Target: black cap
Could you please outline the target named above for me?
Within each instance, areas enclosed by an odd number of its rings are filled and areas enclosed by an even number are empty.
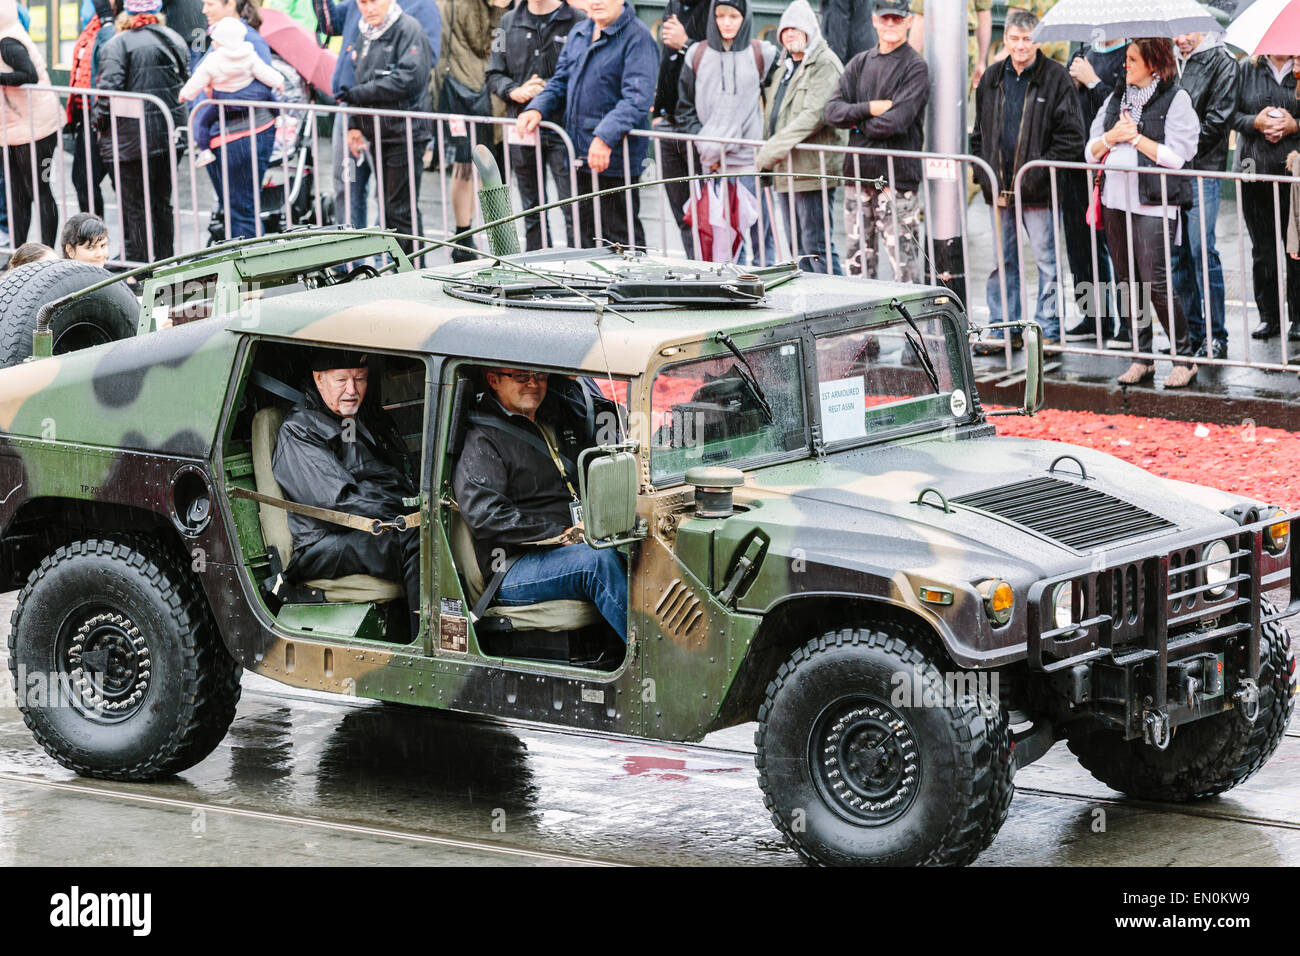
[[[350,369],[367,367],[368,357],[366,353],[337,349],[324,349],[314,351],[311,364],[312,371],[319,372],[337,369]]]
[[[874,7],[874,13],[881,16],[888,15],[908,16],[911,12],[911,5],[910,0],[876,0]]]
[[[729,6],[739,11],[743,17],[746,13],[747,5],[746,0],[716,0],[715,6]]]

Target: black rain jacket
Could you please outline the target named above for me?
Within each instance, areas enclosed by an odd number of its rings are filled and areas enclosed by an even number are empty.
[[[179,90],[189,75],[188,50],[184,42],[174,31],[157,23],[115,33],[102,49],[98,87],[103,90],[152,94],[169,106],[174,129],[184,129],[186,125],[185,107],[178,101]],[[103,162],[112,165],[115,149],[118,160],[137,161],[141,159],[141,125],[139,119],[126,116],[132,105],[125,100],[117,100],[118,115],[111,120],[116,130],[116,144],[110,131],[110,97],[98,97],[95,102],[92,116],[100,136],[98,147]],[[168,134],[165,116],[156,105],[144,102],[144,140],[146,154],[156,155],[173,151],[174,145]]]
[[[1239,85],[1231,126],[1238,131],[1236,157],[1237,169],[1261,175],[1287,175],[1286,158],[1290,152],[1300,148],[1300,132],[1287,136],[1272,144],[1253,126],[1256,115],[1265,107],[1278,107],[1296,116],[1300,111],[1296,96],[1296,83],[1293,73],[1288,70],[1280,84],[1274,80],[1266,56],[1243,59],[1238,66]]]
[[[1041,159],[1076,162],[1084,150],[1085,132],[1074,84],[1064,67],[1039,51],[1035,61],[1027,68],[1030,73],[1012,170],[1014,174],[1029,161]],[[1005,99],[1004,81],[1006,65],[1000,63],[985,71],[976,92],[976,122],[970,137],[970,153],[984,159],[1001,179],[1004,159],[1001,149]],[[1027,172],[1022,180],[1021,199],[1024,206],[1044,206],[1052,203],[1049,168],[1037,167]],[[986,202],[993,203],[992,191],[985,175],[976,174]],[[1011,190],[1013,181],[999,183],[1001,190]]]
[[[584,13],[562,2],[560,7],[544,19],[541,30],[534,29],[538,19],[528,14],[526,5],[520,4],[504,15],[494,36],[486,74],[486,82],[489,90],[504,102],[507,116],[514,117],[527,106],[512,99],[509,94],[535,73],[545,81],[553,76],[567,37],[574,25],[587,17]]]
[[[364,517],[390,519],[410,511],[401,500],[417,495],[413,466],[393,422],[379,405],[372,392],[368,394],[347,441],[344,435],[344,420],[328,410],[311,380],[305,385],[303,402],[294,407],[281,426],[271,468],[287,500]],[[330,533],[345,532],[340,526],[291,513],[288,517],[295,553]]]
[[[493,549],[499,549],[508,557],[522,550],[522,544],[556,536],[571,526],[570,490],[546,449],[541,429],[526,417],[507,412],[489,389],[485,390],[474,407],[475,417],[499,421],[533,436],[539,447],[506,430],[475,422],[469,427],[454,474],[453,490],[463,518],[475,540],[477,558],[486,581],[493,577]],[[592,403],[586,406],[583,394],[588,385],[551,374],[546,397],[538,410],[537,419],[553,429],[571,487],[579,488],[575,464],[581,452],[593,444],[606,415],[613,413],[613,403],[588,390]]]
[[[429,78],[433,61],[431,46],[423,27],[410,15],[404,13],[373,42],[358,35],[354,85],[339,94],[339,99],[349,105],[381,109],[429,112]],[[406,148],[408,119],[401,117],[383,117],[379,119],[380,141],[384,146]],[[412,145],[428,143],[433,135],[432,121],[428,119],[409,119]],[[354,115],[349,117],[349,128],[360,129],[367,140],[374,140],[375,117]]]
[[[1197,154],[1187,168],[1222,171],[1226,164],[1230,126],[1234,113],[1238,84],[1237,63],[1224,46],[1218,45],[1189,57],[1182,69],[1180,84],[1191,98],[1194,109],[1201,122]]]

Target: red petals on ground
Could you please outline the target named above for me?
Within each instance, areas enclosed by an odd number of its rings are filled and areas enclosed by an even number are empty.
[[[1046,409],[1033,418],[1007,417],[993,419],[999,434],[1065,442],[1102,451],[1139,466],[1155,475],[1213,487],[1289,508],[1300,506],[1300,434],[1280,429],[1256,426],[1250,422],[1233,426],[1193,423],[1127,415]]]

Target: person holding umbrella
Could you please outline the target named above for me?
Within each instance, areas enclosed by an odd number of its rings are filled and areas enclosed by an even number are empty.
[[[1133,39],[1126,53],[1125,79],[1108,98],[1094,120],[1085,153],[1087,161],[1105,163],[1100,209],[1118,280],[1121,320],[1144,319],[1143,297],[1134,294],[1135,287],[1149,291],[1150,302],[1174,346],[1174,369],[1164,383],[1165,388],[1185,388],[1196,375],[1197,365],[1177,359],[1191,354],[1187,326],[1181,303],[1169,294],[1170,266],[1166,251],[1177,245],[1180,209],[1191,207],[1193,183],[1191,177],[1164,177],[1137,170],[1161,168],[1180,169],[1196,155],[1200,123],[1187,93],[1179,87],[1172,43],[1168,38]],[[1155,366],[1139,358],[1117,379],[1121,385],[1134,385],[1154,375]],[[1153,349],[1151,323],[1136,321],[1138,351],[1148,353]]]

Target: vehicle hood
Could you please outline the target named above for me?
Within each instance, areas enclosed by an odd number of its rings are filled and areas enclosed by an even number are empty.
[[[1238,525],[1220,511],[1247,499],[1206,488],[1168,481],[1106,454],[1078,446],[1020,438],[991,437],[971,440],[939,440],[855,449],[812,460],[754,469],[734,497],[750,511],[736,517],[773,530],[810,559],[820,563],[874,570],[899,569],[930,573],[937,579],[968,578],[993,571],[1005,576],[1020,568],[1022,580],[1086,568],[1103,552],[1107,561],[1158,552],[1187,541],[1229,532]],[[1119,498],[1170,522],[1173,527],[1084,553],[987,511],[957,506],[950,512],[943,511],[938,494],[928,493],[923,506],[914,503],[923,489],[932,488],[949,500],[1032,478],[1048,477],[1051,464],[1063,454],[1076,457],[1089,477],[1081,481],[1076,461],[1057,461],[1055,476]]]

